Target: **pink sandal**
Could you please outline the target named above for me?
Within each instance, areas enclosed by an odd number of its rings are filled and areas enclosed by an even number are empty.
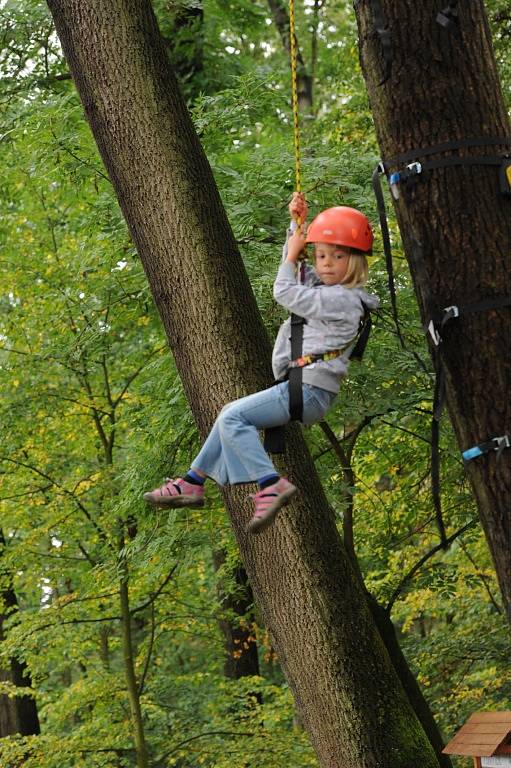
[[[297,488],[284,478],[280,478],[277,482],[263,489],[256,494],[250,496],[254,500],[255,510],[254,514],[246,529],[252,533],[259,533],[270,525],[276,517],[278,512],[283,506],[287,505],[292,497],[296,493]]]
[[[204,486],[190,483],[181,478],[174,479],[166,478],[165,484],[150,492],[145,493],[143,497],[147,502],[155,506],[163,508],[192,507],[204,507]]]

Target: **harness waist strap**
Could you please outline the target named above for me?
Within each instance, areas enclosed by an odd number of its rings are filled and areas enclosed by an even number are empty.
[[[287,369],[301,368],[309,365],[317,361],[323,360],[327,361],[338,357],[342,355],[349,345],[341,349],[329,351],[324,353],[304,355],[290,362]]]

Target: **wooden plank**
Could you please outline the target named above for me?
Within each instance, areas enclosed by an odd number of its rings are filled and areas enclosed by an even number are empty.
[[[461,728],[458,734],[471,733],[475,732],[480,733],[493,733],[498,734],[503,733],[506,737],[511,728],[506,722],[506,724],[495,722],[478,722],[476,723],[468,723]]]
[[[476,722],[497,722],[508,723],[511,730],[511,711],[503,711],[499,712],[491,711],[489,712],[480,712],[472,714],[467,723]]]
[[[474,757],[474,752],[477,752],[479,756],[492,756],[492,752],[482,747],[474,749],[473,747],[469,746],[461,745],[460,747],[452,750],[443,749],[443,753],[448,754],[452,754],[461,756]]]
[[[458,754],[476,756],[490,756],[495,754],[502,743],[508,741],[511,733],[511,710],[502,712],[475,712],[442,751],[446,754]],[[503,754],[508,754],[507,749]]]
[[[446,746],[443,751],[446,754],[468,755],[473,756],[492,756],[495,751],[494,745],[489,745],[485,743],[464,743],[466,742],[454,743],[452,742]]]
[[[453,739],[453,743],[478,743],[492,745],[496,748],[502,743],[503,739],[502,735],[473,733],[467,733],[465,734],[460,734]]]

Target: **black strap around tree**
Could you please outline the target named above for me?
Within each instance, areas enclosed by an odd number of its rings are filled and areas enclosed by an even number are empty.
[[[506,136],[504,137],[476,137],[460,140],[449,141],[423,148],[416,148],[391,158],[381,161],[382,171],[387,171],[391,165],[396,165],[448,151],[474,147],[489,146],[511,145],[511,137]]]
[[[442,343],[446,325],[452,320],[474,313],[482,312],[511,306],[511,296],[503,297],[491,297],[478,302],[472,302],[461,305],[453,305],[440,310],[434,310],[432,306],[432,300],[425,275],[422,243],[414,239],[411,254],[414,264],[415,271],[422,277],[421,281],[425,289],[425,310],[431,318],[430,322],[426,324],[425,329],[434,341],[433,359],[435,375],[435,383],[433,399],[433,414],[431,424],[431,464],[432,494],[438,526],[442,542],[445,542],[445,528],[442,517],[441,508],[440,483],[440,459],[439,452],[440,420],[443,412],[445,399],[445,369],[443,359],[444,348]],[[501,443],[496,447],[501,448]]]
[[[377,203],[383,240],[393,316],[399,338],[403,342],[400,332],[394,281],[391,246],[383,192],[380,179],[381,174],[389,174],[389,167],[411,162],[412,166],[399,174],[401,181],[418,181],[423,172],[433,170],[437,168],[461,165],[477,165],[500,166],[501,170],[499,178],[500,192],[511,197],[511,158],[503,154],[496,156],[453,156],[433,161],[422,162],[423,158],[470,147],[497,146],[511,145],[511,137],[474,137],[458,141],[451,141],[428,147],[413,149],[392,158],[380,161],[373,174],[373,187]],[[441,352],[438,347],[441,340],[440,331],[450,319],[472,312],[485,311],[511,305],[511,297],[489,299],[457,307],[449,307],[439,312],[434,312],[429,329],[436,346],[436,352],[434,356],[435,378],[435,387],[433,401],[433,416],[431,430],[431,459],[432,493],[438,527],[442,543],[445,544],[446,536],[441,510],[439,445],[440,429],[439,423],[444,406],[445,376]],[[412,256],[420,263],[422,259],[422,246],[416,240],[412,248]],[[453,2],[442,12],[446,17],[448,8],[452,11],[451,18],[457,16],[456,7],[457,2]],[[432,306],[426,308],[431,312]],[[431,306],[431,296],[428,301]]]
[[[372,176],[373,188],[377,204],[384,249],[388,279],[389,293],[391,300],[392,314],[399,340],[404,345],[399,323],[395,287],[391,245],[384,196],[381,181],[381,174],[389,175],[390,166],[398,166],[434,155],[466,148],[488,146],[511,146],[511,137],[474,137],[466,139],[445,142],[424,148],[416,148],[391,158],[380,161],[374,171]],[[409,180],[418,181],[423,172],[432,170],[442,167],[462,165],[488,165],[501,167],[500,182],[500,190],[502,194],[511,195],[511,158],[504,155],[496,156],[470,156],[462,157],[458,156],[442,158],[432,162],[412,162],[413,168],[406,168],[399,173],[405,183]]]
[[[432,313],[432,318],[426,328],[435,344],[437,352],[435,365],[436,373],[436,383],[433,407],[434,419],[438,421],[443,413],[445,390],[445,377],[442,356],[443,348],[442,343],[443,339],[442,334],[447,323],[452,320],[471,314],[499,309],[511,306],[511,296],[491,297],[478,302],[474,302],[461,305],[453,305]]]

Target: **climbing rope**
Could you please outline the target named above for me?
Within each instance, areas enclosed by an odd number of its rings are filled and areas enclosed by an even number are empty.
[[[297,192],[302,192],[301,175],[300,138],[299,116],[298,93],[298,76],[297,49],[295,27],[295,5],[294,0],[289,0],[290,47],[291,78],[292,94],[293,124],[295,164],[295,188]]]

